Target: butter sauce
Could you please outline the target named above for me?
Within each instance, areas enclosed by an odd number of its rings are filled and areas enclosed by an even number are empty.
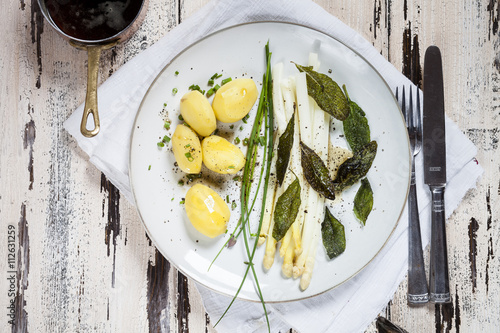
[[[46,6],[53,21],[61,31],[73,38],[84,40],[100,40],[109,38],[118,34],[131,24],[138,14],[144,1],[137,0],[45,0]]]

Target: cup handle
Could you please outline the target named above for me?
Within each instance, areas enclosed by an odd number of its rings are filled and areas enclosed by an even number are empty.
[[[87,89],[84,110],[80,129],[82,134],[86,137],[92,137],[97,135],[100,129],[100,124],[98,112],[97,89],[100,58],[102,46],[100,44],[95,46],[90,46],[86,47],[88,55]],[[92,130],[87,129],[88,118],[91,113],[92,115],[94,126]]]

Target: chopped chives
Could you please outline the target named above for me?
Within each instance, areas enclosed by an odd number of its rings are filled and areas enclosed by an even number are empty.
[[[169,121],[165,121],[164,126],[165,129],[169,130],[170,128],[171,123]]]
[[[186,177],[188,180],[189,181],[193,181],[194,179],[201,178],[202,174],[200,173],[196,174],[187,174]]]
[[[179,71],[175,71],[175,74],[176,76],[179,75]]]
[[[178,89],[177,88],[173,88],[172,91],[173,95],[175,95],[178,91]]]
[[[187,89],[194,91],[194,90],[198,90],[200,93],[205,94],[205,90],[202,90],[199,85],[195,84],[193,84]]]
[[[231,79],[233,78],[229,77],[227,78],[222,80],[221,85],[223,85],[233,80]]]
[[[232,210],[236,209],[237,205],[235,201],[233,199],[231,206]]]
[[[207,98],[213,95],[215,92],[214,88],[210,88],[206,93],[206,96]]]
[[[148,166],[148,171],[151,170],[151,165]]]
[[[169,136],[165,135],[162,140],[163,143],[167,143],[171,141],[171,138]]]
[[[235,144],[238,144],[242,141],[238,138],[240,137],[236,137],[234,140]]]
[[[164,147],[165,146],[164,142],[161,141],[157,143],[157,146],[160,147]]]
[[[214,73],[216,74],[212,75],[211,79],[214,80],[212,79],[217,79],[221,77],[222,75],[223,74]]]
[[[178,181],[178,185],[182,186],[183,184],[184,186],[184,182],[182,179]]]
[[[192,162],[194,159],[191,154],[192,153],[188,152],[186,153],[185,154],[185,155],[188,160],[188,161]]]

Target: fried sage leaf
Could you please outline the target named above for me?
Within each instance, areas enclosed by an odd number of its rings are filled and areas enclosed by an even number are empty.
[[[306,77],[308,93],[316,102],[321,109],[339,120],[343,121],[348,117],[350,110],[348,101],[338,84],[327,75],[325,74],[314,71],[311,66],[308,67],[295,64],[298,70],[306,73]]]
[[[294,139],[294,121],[295,115],[293,114],[288,124],[284,133],[280,136],[278,145],[277,150],[277,159],[276,166],[277,180],[280,187],[283,182],[286,172],[291,154],[291,150],[293,145]]]
[[[335,185],[333,180],[332,180],[328,169],[320,157],[310,148],[302,142],[300,142],[301,152],[301,161],[304,177],[313,189],[326,198],[331,200],[335,200]]]
[[[334,181],[336,190],[340,191],[352,185],[365,176],[369,170],[376,155],[378,145],[376,141],[371,141],[358,150],[354,152],[353,156],[340,165],[336,177]]]
[[[370,184],[367,178],[363,178],[361,181],[361,185],[358,190],[355,196],[354,201],[354,206],[353,210],[355,215],[360,222],[364,225],[366,225],[366,221],[373,207],[373,192]]]
[[[345,251],[346,245],[345,232],[344,227],[330,212],[327,207],[326,209],[325,218],[321,225],[322,237],[324,247],[329,258],[332,259],[336,257]]]
[[[277,200],[277,201],[274,213],[274,225],[272,233],[273,238],[277,241],[280,241],[284,236],[296,218],[301,204],[300,191],[301,193],[301,187],[298,179],[295,179]]]
[[[354,152],[360,149],[365,145],[370,142],[370,130],[367,119],[363,110],[353,101],[349,101],[350,109],[350,113],[348,117],[343,121],[343,126],[345,137],[349,145]]]

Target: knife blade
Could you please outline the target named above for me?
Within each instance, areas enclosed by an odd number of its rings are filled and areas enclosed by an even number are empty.
[[[449,289],[448,260],[446,238],[446,231],[444,201],[444,195],[446,183],[446,150],[445,127],[444,95],[442,61],[440,50],[437,46],[429,46],[426,51],[424,60],[423,95],[423,141],[424,181],[429,187],[432,195],[430,263],[429,274],[429,291],[430,301],[436,303],[447,303],[451,301]]]

